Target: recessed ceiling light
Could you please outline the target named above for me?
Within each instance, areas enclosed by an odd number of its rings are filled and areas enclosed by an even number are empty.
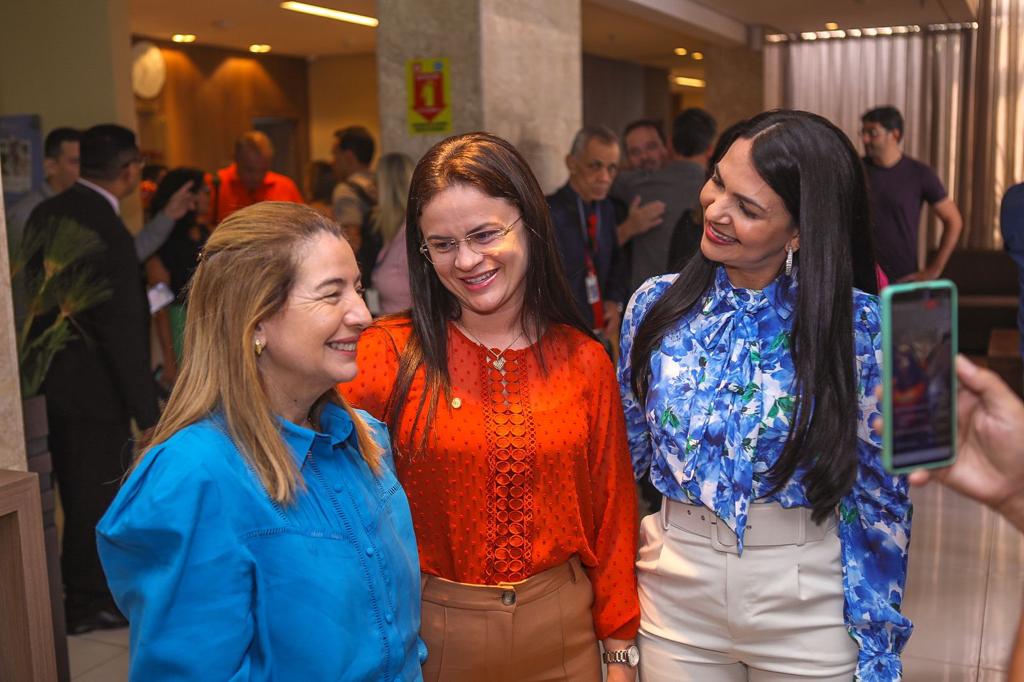
[[[249,47],[249,51],[253,53],[267,53],[271,51],[271,46],[267,44],[251,44]]]
[[[838,29],[839,27],[837,23],[835,22],[828,22],[825,24],[825,28],[830,31],[834,31]]]
[[[379,23],[377,18],[332,9],[310,4],[299,2],[288,1],[280,4],[281,8],[293,11],[336,20],[371,27],[377,27]]]
[[[706,84],[704,80],[690,77],[676,77],[674,80],[677,85],[696,88],[704,88]]]
[[[678,47],[680,48],[675,48],[674,53],[679,56],[685,56],[688,54],[688,50],[686,48]]]
[[[192,34],[174,34],[172,37],[172,41],[178,43],[191,43],[196,41],[196,35]]]
[[[696,51],[692,53],[692,57],[693,59],[698,61],[703,60],[704,56],[702,52]]]

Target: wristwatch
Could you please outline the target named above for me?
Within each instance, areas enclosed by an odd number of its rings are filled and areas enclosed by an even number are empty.
[[[603,663],[610,664],[614,663],[627,665],[631,668],[635,668],[639,664],[640,656],[638,647],[634,644],[625,649],[614,651],[605,651],[602,655]]]

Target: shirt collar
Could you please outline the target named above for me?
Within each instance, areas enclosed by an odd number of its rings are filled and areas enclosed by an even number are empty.
[[[98,193],[108,201],[116,214],[120,216],[120,209],[119,200],[114,195],[104,188],[83,178],[79,178],[76,182]]]
[[[742,289],[733,286],[724,267],[718,266],[713,289],[705,304],[704,313],[709,312],[723,301],[738,310],[746,310],[753,312],[771,306],[782,319],[789,319],[795,307],[797,294],[798,267],[794,265],[792,275],[780,274],[763,290]]]
[[[290,421],[278,418],[282,428],[282,436],[292,452],[297,465],[301,468],[307,456],[313,448],[316,441],[320,439],[329,444],[332,449],[347,442],[354,432],[354,425],[348,413],[342,408],[332,403],[326,403],[323,408],[320,417],[320,432],[297,425]]]

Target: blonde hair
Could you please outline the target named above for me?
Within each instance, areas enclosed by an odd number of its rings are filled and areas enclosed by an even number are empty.
[[[185,332],[183,365],[169,401],[140,459],[154,446],[165,441],[180,430],[219,411],[223,413],[229,435],[259,477],[271,497],[278,502],[290,502],[302,482],[296,463],[283,437],[260,374],[254,349],[255,329],[259,322],[273,315],[285,304],[299,268],[296,256],[302,245],[324,232],[344,239],[344,231],[334,222],[306,206],[284,202],[264,202],[241,209],[221,222],[208,240],[190,285]],[[369,427],[333,387],[316,400],[310,417],[316,426],[325,403],[333,403],[346,410],[354,424],[361,455],[375,473],[379,472],[382,449],[373,439]]]
[[[389,153],[379,158],[377,166],[377,178],[378,202],[373,219],[373,228],[381,234],[385,243],[389,243],[399,230],[405,220],[410,184],[415,165],[411,158],[402,153]]]

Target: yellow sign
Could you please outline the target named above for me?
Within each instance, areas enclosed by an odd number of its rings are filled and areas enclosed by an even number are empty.
[[[446,134],[452,131],[451,116],[450,73],[447,58],[408,60],[407,67],[408,124],[410,134]]]

